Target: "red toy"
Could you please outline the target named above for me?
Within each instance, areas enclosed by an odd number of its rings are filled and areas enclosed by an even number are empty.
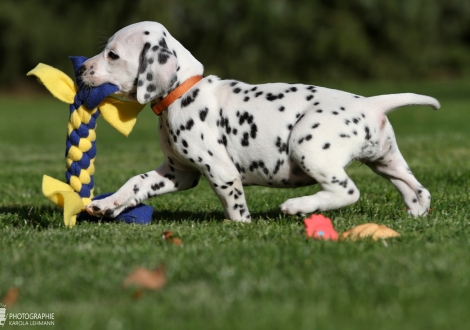
[[[309,218],[304,219],[304,223],[306,228],[307,237],[311,237],[319,239],[336,241],[338,238],[338,234],[333,227],[332,223],[330,219],[323,216],[324,215],[318,214],[320,215],[313,215]]]

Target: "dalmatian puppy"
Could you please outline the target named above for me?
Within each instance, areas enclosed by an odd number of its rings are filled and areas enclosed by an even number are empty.
[[[172,103],[159,117],[159,138],[165,158],[164,163],[156,169],[133,177],[111,196],[91,203],[85,208],[89,214],[114,218],[125,209],[134,206],[147,199],[161,194],[189,189],[197,185],[202,174],[208,181],[222,203],[226,218],[250,223],[251,217],[246,203],[243,186],[256,185],[275,187],[298,187],[319,183],[322,190],[312,195],[290,199],[281,205],[282,212],[292,215],[321,212],[341,208],[356,202],[361,194],[344,169],[353,159],[364,163],[376,173],[390,180],[401,194],[411,216],[425,216],[429,211],[431,195],[416,179],[399,151],[392,127],[385,114],[401,106],[414,105],[429,105],[436,109],[440,107],[439,102],[431,97],[408,93],[363,97],[342,91],[302,84],[273,83],[253,85],[233,80],[222,80],[215,76],[207,76],[196,83]],[[128,99],[142,103],[158,103],[179,86],[192,77],[203,75],[203,65],[160,24],[155,22],[142,22],[125,27],[111,37],[103,52],[86,61],[80,71],[84,83],[90,86],[97,86],[107,82],[115,84]]]

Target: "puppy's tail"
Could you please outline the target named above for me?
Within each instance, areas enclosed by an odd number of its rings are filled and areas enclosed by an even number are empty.
[[[362,99],[372,107],[376,109],[380,109],[384,115],[391,111],[399,107],[405,106],[420,105],[427,105],[432,107],[436,110],[440,108],[440,104],[435,98],[423,95],[416,94],[412,93],[403,93],[399,94],[391,94],[375,96]]]

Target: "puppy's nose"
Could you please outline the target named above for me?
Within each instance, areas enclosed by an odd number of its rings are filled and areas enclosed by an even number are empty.
[[[85,65],[82,65],[78,70],[77,72],[79,76],[83,75],[83,74],[87,69]]]

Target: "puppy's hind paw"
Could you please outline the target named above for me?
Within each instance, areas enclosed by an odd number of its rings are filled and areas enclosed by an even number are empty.
[[[281,211],[286,214],[291,215],[298,215],[305,216],[305,214],[310,212],[304,209],[305,204],[300,201],[299,198],[293,198],[295,199],[290,199],[280,205]]]

